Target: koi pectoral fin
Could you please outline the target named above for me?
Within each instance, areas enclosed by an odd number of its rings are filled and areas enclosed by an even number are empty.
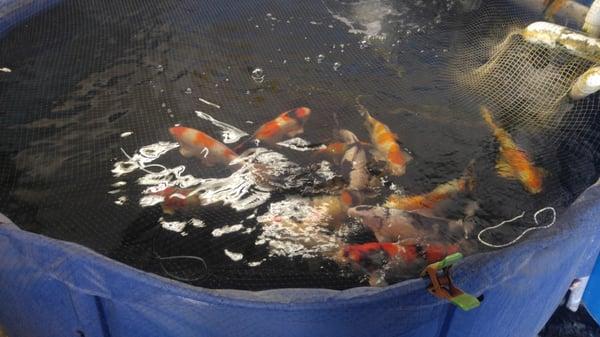
[[[504,178],[509,179],[517,179],[517,178],[513,169],[503,158],[499,159],[496,165],[496,169],[499,175]]]
[[[287,136],[290,137],[294,137],[300,135],[304,133],[304,128],[298,128],[300,129],[293,130],[287,133]]]
[[[372,157],[375,161],[382,162],[386,162],[386,156],[380,151],[374,147],[372,149],[371,147],[370,153]]]
[[[193,151],[188,148],[184,146],[181,146],[179,150],[180,154],[185,157],[188,158],[194,156]]]

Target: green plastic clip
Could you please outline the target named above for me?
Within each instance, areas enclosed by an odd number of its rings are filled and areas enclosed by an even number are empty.
[[[431,264],[425,268],[421,275],[423,277],[428,275],[431,281],[431,285],[427,288],[430,293],[439,298],[447,300],[465,311],[471,310],[479,306],[480,302],[475,296],[465,293],[454,285],[450,276],[450,269],[456,262],[460,261],[464,256],[460,253],[455,253],[446,257],[442,260]]]

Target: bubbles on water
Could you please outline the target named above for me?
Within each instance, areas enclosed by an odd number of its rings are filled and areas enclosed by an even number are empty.
[[[325,58],[325,55],[321,54],[320,53],[317,57],[317,63],[322,63]]]
[[[257,83],[263,83],[265,75],[263,70],[264,69],[256,67],[258,68],[253,69],[251,73],[251,76],[253,80]]]
[[[365,40],[363,40],[359,42],[359,47],[360,49],[364,49],[368,47],[369,47],[368,42]]]
[[[311,60],[311,58],[307,56],[308,57],[306,57],[303,59],[307,62],[310,62]]]
[[[341,67],[343,65],[339,62],[335,62],[333,65],[333,69],[334,71],[338,71]]]
[[[192,93],[192,89],[188,87],[185,91],[184,93],[188,95],[191,95]]]
[[[164,69],[163,65],[158,65],[157,68],[157,70],[159,73],[164,71]]]
[[[120,137],[124,138],[129,136],[133,134],[133,132],[131,131],[127,131],[129,132],[125,132],[121,133]]]

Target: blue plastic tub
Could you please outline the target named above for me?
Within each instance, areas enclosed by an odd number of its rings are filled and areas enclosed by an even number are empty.
[[[342,291],[319,289],[287,289],[255,292],[232,290],[212,290],[193,287],[138,270],[111,260],[78,245],[49,238],[21,230],[5,218],[0,221],[0,321],[11,337],[41,336],[46,337],[84,336],[88,337],[177,336],[398,336],[424,337],[443,336],[528,337],[535,336],[561,301],[572,280],[590,273],[600,249],[600,233],[597,229],[597,220],[600,215],[600,184],[596,184],[586,191],[543,237],[534,233],[527,242],[499,251],[468,257],[454,269],[454,281],[466,291],[483,298],[482,306],[469,312],[463,312],[447,302],[435,298],[426,291],[428,281],[421,279],[410,280],[385,288],[358,288]],[[0,2],[0,36],[18,22],[51,5],[54,1],[5,1]]]

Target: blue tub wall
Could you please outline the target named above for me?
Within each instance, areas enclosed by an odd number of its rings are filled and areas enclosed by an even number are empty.
[[[427,293],[425,280],[411,280],[383,289],[359,288],[342,291],[318,289],[289,289],[255,292],[195,288],[134,269],[113,261],[75,244],[54,240],[21,230],[9,223],[0,224],[0,299],[0,319],[11,336],[76,336],[76,330],[87,336],[278,336],[410,336],[414,337],[443,336],[535,336],[558,305],[574,278],[589,274],[600,248],[595,221],[600,215],[600,185],[597,184],[585,192],[559,220],[554,228],[556,235],[531,239],[525,244],[495,252],[469,257],[454,270],[455,281],[468,292],[486,297],[480,307],[470,312],[463,312]],[[570,231],[560,231],[561,227]]]
[[[0,39],[12,28],[19,23],[61,2],[63,0],[0,0]]]
[[[171,336],[367,336],[456,337],[483,336],[531,337],[536,335],[558,305],[573,279],[590,273],[600,249],[596,219],[600,218],[600,185],[596,184],[585,192],[559,220],[551,230],[555,234],[549,237],[548,232],[532,234],[526,244],[517,245],[500,251],[469,257],[455,268],[454,279],[466,291],[485,297],[481,307],[469,312],[463,312],[429,294],[425,289],[427,281],[418,279],[400,283],[383,289],[359,288],[342,291],[318,289],[289,289],[255,292],[196,288],[134,269],[106,258],[86,248],[20,230],[7,219],[0,219],[0,322],[11,337],[55,337],[78,336],[94,337]],[[22,1],[0,0],[0,37],[17,23],[58,2],[37,0]]]

